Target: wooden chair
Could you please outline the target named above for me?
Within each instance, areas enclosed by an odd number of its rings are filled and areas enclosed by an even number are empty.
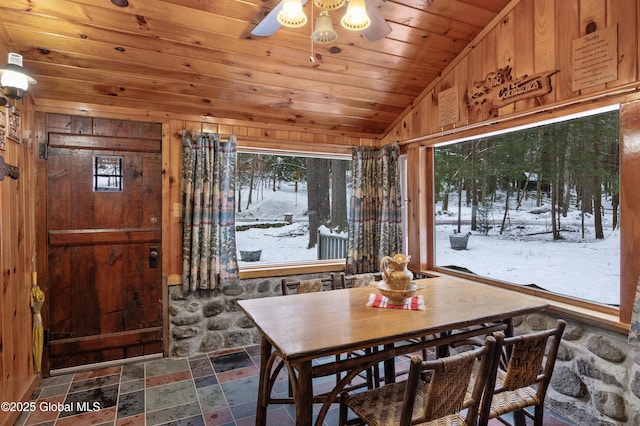
[[[378,272],[346,275],[344,272],[340,274],[340,279],[338,283],[338,288],[349,288],[373,285],[382,280],[383,276],[382,272]],[[379,387],[380,383],[384,382],[384,377],[380,374],[380,370],[378,366],[374,366],[374,387]],[[428,356],[428,348],[425,347],[421,352],[422,358],[423,360],[427,360]],[[405,376],[408,372],[404,367],[401,371],[396,371],[395,376]],[[409,340],[408,343],[414,343],[419,340],[426,341],[426,336],[421,339],[417,339]],[[411,354],[401,356],[411,359]],[[369,350],[377,350],[377,348],[373,348]]]
[[[475,425],[482,395],[489,375],[498,361],[499,351],[494,336],[488,336],[483,346],[436,360],[424,361],[418,356],[412,357],[408,380],[386,385],[376,389],[354,394],[342,393],[341,398],[339,424],[395,425],[405,426],[415,424],[434,426],[439,425]],[[474,366],[479,363],[476,378],[470,398],[466,397]],[[347,422],[348,408],[358,417]]]
[[[370,285],[374,282],[380,281],[382,278],[382,273],[380,272],[359,274],[350,274],[348,275],[343,272],[340,275],[340,279],[338,285],[339,288],[345,288],[360,287]]]
[[[554,368],[560,343],[566,324],[564,320],[557,320],[555,328],[523,335],[505,338],[502,347],[500,365],[496,364],[495,371],[490,379],[490,389],[486,395],[487,400],[492,402],[484,404],[481,408],[479,421],[481,425],[486,425],[490,419],[496,418],[506,425],[511,424],[501,416],[513,412],[515,424],[525,424],[525,416],[533,419],[535,426],[543,426],[544,401]],[[534,407],[534,414],[524,411],[526,407]]]
[[[336,281],[336,273],[331,273],[326,277],[303,280],[291,279],[286,277],[282,278],[281,285],[283,295],[310,293],[315,292],[334,290],[337,288]],[[368,369],[364,374],[359,376],[365,381],[362,383],[358,383],[348,387],[349,390],[352,390],[365,387],[370,389],[376,386],[373,369]],[[342,377],[341,373],[336,373],[336,385]],[[359,353],[351,353],[343,355],[347,357],[357,356]],[[341,359],[341,355],[336,355],[336,362]],[[289,395],[293,394],[290,386]]]
[[[295,279],[290,279],[286,277],[282,278],[281,283],[281,289],[283,295],[308,293],[329,290],[333,290],[336,288],[335,273],[330,273],[329,276],[319,278],[303,280]],[[291,290],[295,290],[293,294]]]

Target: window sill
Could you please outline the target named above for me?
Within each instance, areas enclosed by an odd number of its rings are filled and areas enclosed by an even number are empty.
[[[331,259],[333,260],[311,261],[300,263],[260,264],[253,266],[240,266],[240,278],[243,279],[292,275],[328,272],[343,272],[345,265],[345,259]]]
[[[553,315],[616,332],[624,334],[628,334],[629,330],[629,324],[621,323],[619,319],[619,308],[614,306],[600,304],[584,300],[573,298],[539,289],[522,286],[465,273],[447,269],[435,268],[432,270],[418,272],[426,276],[430,276],[449,275],[467,279],[485,284],[492,285],[506,289],[539,297],[545,300],[550,305],[547,312]]]

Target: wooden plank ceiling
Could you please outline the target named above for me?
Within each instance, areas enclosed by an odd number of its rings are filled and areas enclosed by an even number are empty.
[[[369,41],[361,33],[344,30],[338,23],[345,9],[330,12],[339,39],[329,44],[311,44],[311,0],[303,8],[310,21],[302,28],[281,28],[270,37],[255,37],[249,33],[280,0],[129,0],[126,7],[115,6],[118,0],[0,0],[0,36],[10,51],[23,54],[25,70],[39,82],[30,90],[37,104],[73,108],[90,109],[98,105],[130,108],[153,115],[212,117],[282,127],[310,128],[353,136],[381,137],[394,120],[511,0],[369,0],[393,31],[380,41]]]

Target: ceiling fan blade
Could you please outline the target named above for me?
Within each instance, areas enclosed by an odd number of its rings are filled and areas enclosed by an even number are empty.
[[[362,31],[362,34],[370,41],[376,41],[381,39],[385,37],[391,33],[392,29],[385,19],[382,17],[378,11],[378,8],[372,5],[370,0],[365,0],[366,7],[366,11],[368,15],[371,20],[370,26]]]
[[[270,36],[274,34],[281,26],[277,19],[277,16],[282,9],[284,1],[282,0],[263,18],[263,19],[251,32],[252,35],[259,36]],[[307,0],[302,0],[303,7],[306,4]]]

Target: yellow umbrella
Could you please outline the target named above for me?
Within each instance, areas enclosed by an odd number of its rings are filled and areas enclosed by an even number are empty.
[[[35,365],[35,371],[40,373],[41,369],[43,348],[44,331],[41,313],[40,312],[44,302],[45,297],[44,292],[40,289],[38,285],[34,283],[31,289],[31,307],[33,311],[33,323],[32,340],[33,354]]]

